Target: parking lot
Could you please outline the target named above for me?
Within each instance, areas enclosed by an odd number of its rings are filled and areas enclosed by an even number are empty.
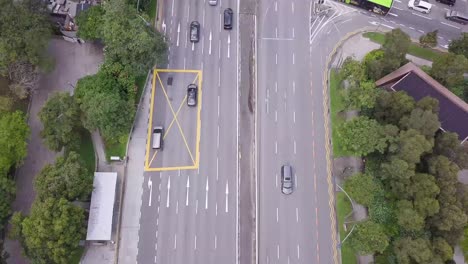
[[[199,165],[199,149],[201,121],[200,117],[202,102],[202,72],[198,70],[185,70],[155,69],[153,76],[152,94],[150,104],[150,113],[146,146],[145,171],[157,171],[180,170],[197,169]],[[187,89],[190,84],[195,84],[197,88],[195,100],[195,105],[189,106],[187,99]],[[155,127],[157,132],[161,127],[163,133],[155,132]]]

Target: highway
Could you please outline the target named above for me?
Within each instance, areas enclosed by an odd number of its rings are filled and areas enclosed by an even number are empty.
[[[327,172],[327,138],[325,134],[323,86],[321,76],[323,72],[326,57],[336,43],[321,41],[321,35],[330,33],[337,25],[332,21],[358,13],[351,8],[339,4],[326,16],[313,16],[313,8],[310,1],[295,1],[262,1],[259,8],[258,41],[258,104],[259,178],[259,263],[338,263],[336,224],[333,207],[333,189],[331,176]],[[291,164],[295,177],[295,188],[291,195],[281,194],[281,176],[280,169],[283,164]],[[323,48],[319,43],[326,44]]]
[[[237,249],[237,201],[238,197],[237,152],[238,81],[237,70],[237,27],[228,32],[222,28],[221,20],[224,9],[230,6],[234,11],[234,22],[237,18],[237,0],[223,0],[216,6],[209,6],[207,1],[169,0],[164,3],[163,28],[170,46],[167,69],[188,70],[201,70],[202,83],[201,87],[201,117],[199,123],[182,100],[187,86],[194,78],[185,76],[181,73],[173,73],[173,84],[167,87],[168,100],[176,111],[182,101],[181,110],[177,117],[184,132],[184,138],[176,133],[180,132],[174,126],[165,139],[164,150],[158,153],[156,157],[160,162],[150,162],[150,168],[162,168],[162,171],[146,171],[144,176],[137,258],[137,263],[236,263]],[[166,170],[158,165],[170,161],[179,161],[184,166],[187,161],[187,147],[194,153],[197,145],[196,129],[199,125],[201,129],[199,145],[200,149],[199,167],[195,169],[176,169]],[[166,124],[174,118],[172,111],[168,108],[154,112],[151,120],[154,124],[162,122]],[[201,25],[200,42],[193,44],[189,40],[189,24],[196,19]],[[161,106],[161,93],[156,90],[155,109]],[[168,74],[160,74],[162,84],[166,86]]]

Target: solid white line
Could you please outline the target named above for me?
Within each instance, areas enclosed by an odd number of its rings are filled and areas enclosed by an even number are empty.
[[[294,139],[294,154],[296,154],[296,141]]]
[[[220,60],[221,56],[221,39],[219,39],[218,53],[218,57]]]
[[[171,15],[173,18],[174,14],[174,0],[172,2]]]
[[[277,188],[278,186],[278,174],[276,174],[275,177],[275,182]]]
[[[278,223],[279,221],[279,208],[276,208],[276,219]]]
[[[219,159],[217,156],[216,165],[216,180],[218,180],[219,174]]]
[[[293,94],[295,94],[296,86],[295,85],[295,81],[292,82],[293,88]]]
[[[297,248],[297,258],[300,259],[300,248],[298,243]]]
[[[278,55],[276,52],[275,57],[276,64],[278,64]]]
[[[196,211],[196,214],[198,214],[198,198],[196,201],[196,209],[195,207]]]
[[[415,30],[415,28],[411,27],[409,27],[410,29]]]
[[[217,247],[217,237],[215,234],[214,243],[214,249],[218,248]]]
[[[280,248],[278,244],[277,246],[277,257],[279,260],[280,256]]]
[[[236,264],[239,264],[239,243],[238,239],[239,235],[239,179],[239,163],[237,163],[237,197],[236,220],[236,253],[237,251],[236,260]],[[256,219],[259,219],[258,202],[259,198],[258,185],[258,179],[259,169],[256,169],[255,178],[255,213]],[[255,168],[258,168],[258,158],[257,121],[255,121],[254,129],[255,147],[254,160],[255,158]],[[255,229],[255,254],[256,262],[254,263],[259,263],[258,244],[259,244],[258,225]],[[255,44],[254,46],[255,50],[254,57],[257,58],[257,54],[258,44],[256,40],[258,39],[257,24],[257,20],[255,15],[254,17],[254,26]],[[255,63],[255,95],[258,99],[258,64],[256,58]],[[255,120],[258,120],[258,104],[254,104],[256,105]],[[239,115],[239,102],[237,102],[237,112]],[[240,0],[237,1],[238,6],[237,10],[239,10]],[[239,23],[237,23],[237,32],[239,32]],[[241,47],[238,44],[238,55]],[[238,151],[237,162],[239,161],[239,153]],[[237,141],[240,139],[237,137]],[[238,77],[239,75],[239,69],[238,72]]]
[[[275,142],[275,154],[279,153],[278,152],[278,146],[276,140]]]
[[[276,94],[278,90],[278,84],[276,80],[275,82],[275,90]]]
[[[218,68],[218,87],[220,87],[221,72],[220,68]]]
[[[461,29],[459,27],[446,23],[445,22],[440,22],[443,24],[457,29]]]
[[[277,122],[277,110],[275,110],[275,122]]]
[[[292,63],[294,66],[295,62],[295,53],[293,53],[292,56]]]
[[[293,122],[296,123],[296,115],[294,110],[293,115]]]
[[[295,38],[295,29],[293,26],[292,31],[292,38]]]
[[[298,208],[296,208],[296,221],[299,222],[299,217]]]
[[[384,24],[380,24],[383,26],[391,29],[394,29],[394,27]]]
[[[197,247],[197,237],[195,234],[194,243],[194,248],[196,251]]]
[[[215,213],[217,217],[218,214],[218,207],[216,202],[215,207]]]
[[[220,96],[218,95],[217,105],[217,109],[218,117],[220,116]]]
[[[279,29],[275,28],[275,37],[278,38],[278,30]]]
[[[426,19],[431,20],[432,20],[432,18],[424,16],[425,15],[422,15],[412,12],[412,14]]]
[[[294,2],[291,2],[291,10],[294,15]]]
[[[416,30],[419,32],[424,34],[425,32],[422,30]]]
[[[177,247],[177,234],[174,234],[174,249],[178,248]]]
[[[276,2],[275,0],[275,12],[279,11],[278,10],[277,0]]]

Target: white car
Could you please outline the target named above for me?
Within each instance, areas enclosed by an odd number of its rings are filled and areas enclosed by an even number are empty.
[[[214,6],[216,6],[218,1],[219,0],[209,0],[209,5]]]
[[[410,0],[408,4],[408,8],[411,9],[427,14],[431,11],[432,6],[433,5],[429,3],[421,0]]]

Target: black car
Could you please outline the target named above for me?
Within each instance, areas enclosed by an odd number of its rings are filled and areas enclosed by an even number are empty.
[[[457,0],[435,0],[438,2],[449,5],[450,6],[454,6],[454,5],[456,1]]]
[[[289,165],[283,165],[281,168],[281,185],[282,183],[281,190],[283,194],[285,194],[289,195],[290,194],[293,192],[293,187],[294,183],[293,176],[292,167]]]
[[[233,10],[230,8],[228,8],[224,10],[224,29],[231,30],[233,25]]]
[[[198,42],[199,42],[200,28],[200,23],[197,21],[192,21],[190,25],[190,41],[195,43]]]
[[[197,85],[193,84],[190,84],[187,89],[187,105],[191,107],[193,107],[197,105],[197,96],[198,90]]]

